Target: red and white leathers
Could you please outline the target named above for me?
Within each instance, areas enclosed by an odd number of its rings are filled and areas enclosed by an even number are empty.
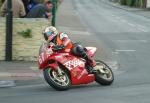
[[[73,44],[66,33],[59,33],[56,38],[57,41],[57,45],[63,45],[64,47],[64,51],[67,52],[71,52],[69,51],[73,48]]]
[[[90,68],[96,66],[96,63],[94,59],[93,59],[89,56],[88,55],[86,52],[86,51],[82,46],[78,44],[79,45],[74,45],[71,41],[66,33],[58,33],[56,28],[54,27],[47,27],[44,32],[45,34],[43,35],[47,36],[46,38],[48,42],[53,42],[56,46],[57,47],[61,48],[62,49],[66,52],[70,52],[70,51],[75,55],[77,55],[82,58],[86,60],[87,62],[87,63],[88,68],[87,68],[90,72],[92,69]]]

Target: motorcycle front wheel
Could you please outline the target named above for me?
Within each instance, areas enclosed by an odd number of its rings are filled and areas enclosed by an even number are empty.
[[[71,84],[69,76],[67,72],[61,69],[62,73],[62,75],[58,75],[57,71],[50,68],[46,68],[43,72],[44,76],[45,79],[48,84],[55,89],[61,91],[66,90],[70,88]]]
[[[97,62],[96,60],[96,67],[93,68],[97,70],[97,73],[95,75],[96,79],[95,80],[96,82],[102,85],[111,85],[112,84],[114,80],[114,76],[112,71],[110,67],[105,63],[102,61],[98,60]]]

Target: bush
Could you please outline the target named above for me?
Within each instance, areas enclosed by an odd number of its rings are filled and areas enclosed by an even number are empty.
[[[32,30],[30,29],[26,29],[26,30],[18,32],[18,34],[24,37],[25,38],[32,38],[32,32],[31,34]]]
[[[126,4],[129,6],[133,6],[135,1],[136,0],[126,0]]]
[[[120,4],[122,5],[126,5],[126,0],[120,0]]]

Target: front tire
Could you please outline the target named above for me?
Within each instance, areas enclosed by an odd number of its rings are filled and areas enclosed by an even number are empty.
[[[66,90],[70,88],[71,84],[69,76],[67,72],[61,69],[62,70],[62,74],[64,75],[59,76],[57,72],[57,71],[54,70],[50,68],[48,68],[43,71],[44,77],[47,83],[52,87],[57,90],[61,91]]]
[[[95,75],[96,79],[95,80],[96,82],[102,85],[111,85],[112,84],[114,80],[114,76],[112,71],[110,67],[105,63],[101,61],[97,60],[99,61],[95,61],[97,62],[96,68],[95,66],[94,69],[98,70],[96,74]]]

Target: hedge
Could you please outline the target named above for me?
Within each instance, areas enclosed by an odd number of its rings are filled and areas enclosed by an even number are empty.
[[[120,4],[123,5],[133,6],[138,7],[142,7],[140,8],[146,7],[146,0],[120,0]]]

